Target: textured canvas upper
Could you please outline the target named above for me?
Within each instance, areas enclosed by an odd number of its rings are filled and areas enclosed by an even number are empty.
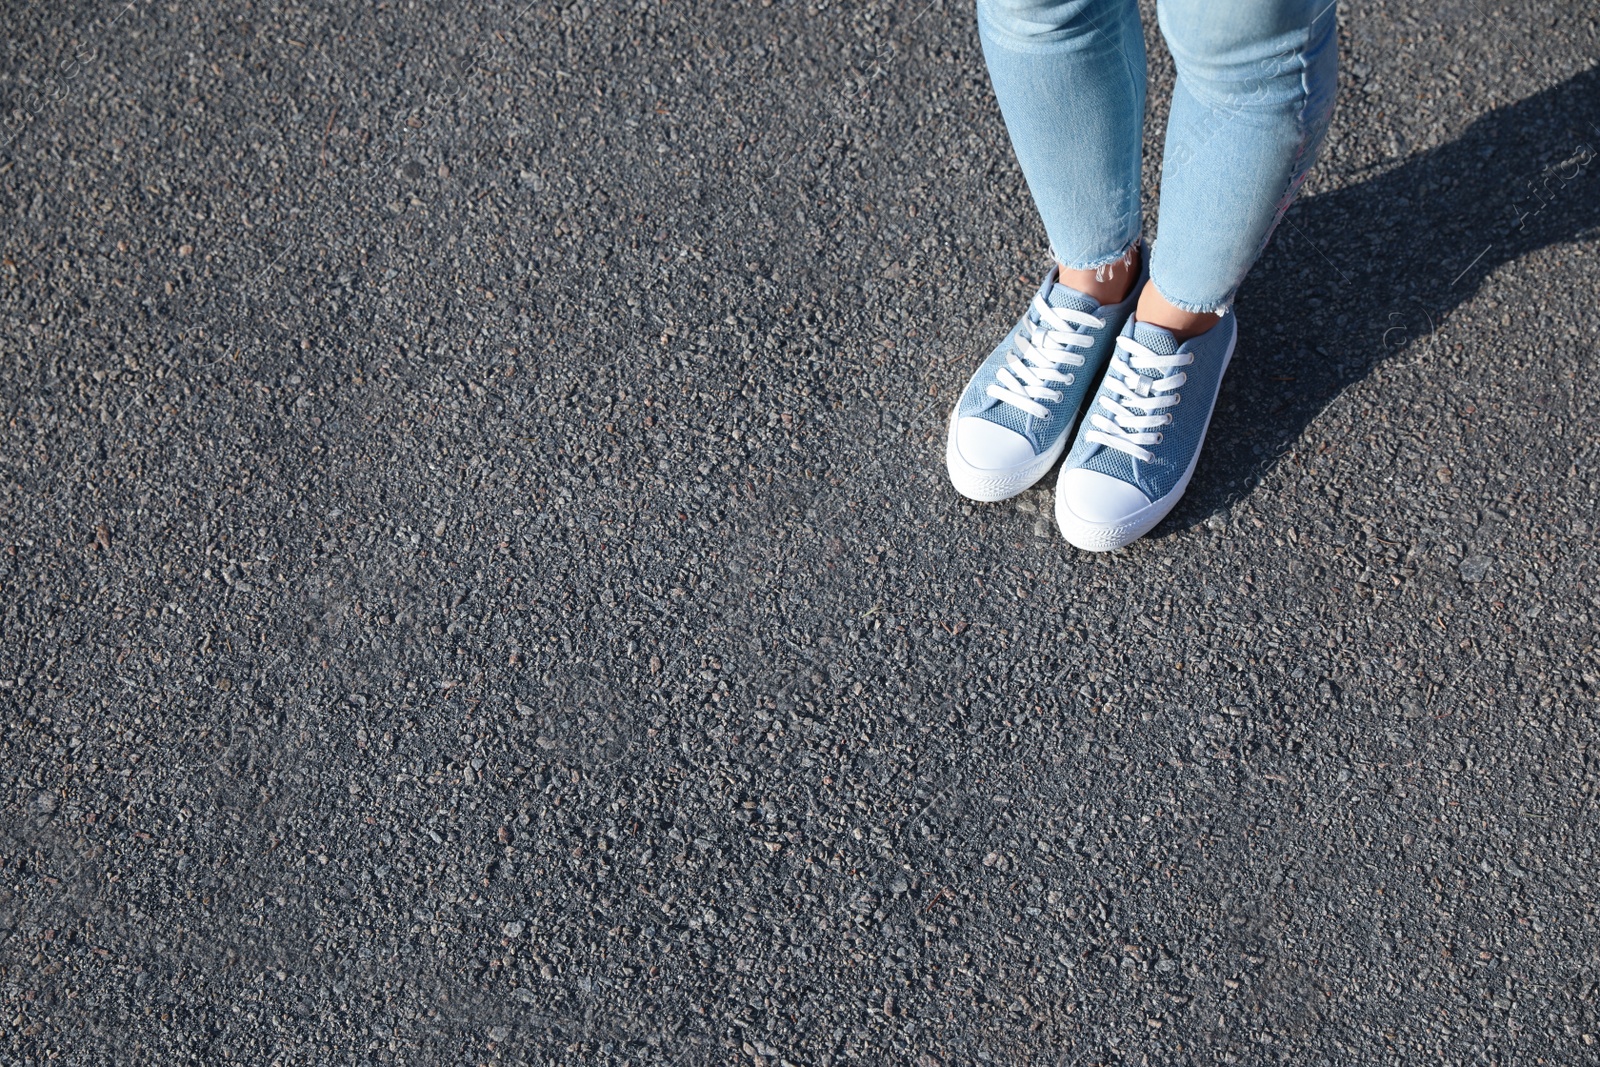
[[[1071,428],[1091,387],[1098,381],[1121,326],[1133,310],[1143,278],[1143,273],[1124,302],[1103,307],[1091,298],[1070,287],[1056,282],[1053,269],[1043,282],[1040,290],[1049,306],[1069,308],[1105,318],[1107,326],[1093,333],[1094,343],[1079,350],[1086,356],[1082,367],[1066,368],[1075,378],[1070,386],[1053,385],[1063,393],[1061,401],[1040,401],[1051,412],[1047,418],[1039,419],[1012,405],[988,397],[986,388],[997,381],[997,372],[1005,367],[1017,334],[1039,320],[1030,303],[1029,309],[987,358],[969,382],[958,404],[958,415],[978,417],[1017,432],[1027,439],[1036,455],[1046,452]]]
[[[1173,335],[1162,328],[1129,319],[1122,332],[1159,355],[1172,355],[1184,350],[1195,353],[1194,362],[1182,368],[1187,380],[1179,390],[1183,401],[1168,409],[1174,421],[1162,429],[1163,441],[1149,447],[1156,457],[1146,462],[1115,448],[1087,441],[1086,431],[1091,428],[1087,417],[1066,459],[1064,469],[1081,468],[1097,471],[1137,486],[1152,502],[1167,495],[1182,476],[1204,436],[1224,368],[1224,359],[1236,328],[1235,316],[1229,315],[1208,332],[1179,345]],[[1159,378],[1163,373],[1149,370],[1139,372],[1149,378]],[[1095,399],[1088,414],[1102,410]]]

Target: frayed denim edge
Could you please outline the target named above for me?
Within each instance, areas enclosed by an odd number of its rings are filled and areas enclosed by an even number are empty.
[[[1227,292],[1221,300],[1213,303],[1199,303],[1174,299],[1157,283],[1152,269],[1148,284],[1154,286],[1157,292],[1167,303],[1180,310],[1194,314],[1214,314],[1224,318],[1230,313],[1232,304],[1239,288],[1237,284]],[[1152,267],[1154,257],[1152,248]]]
[[[1220,300],[1206,303],[1172,299],[1164,287],[1157,284],[1155,276],[1155,249],[1160,240],[1151,241],[1148,251],[1150,259],[1150,269],[1148,282],[1167,303],[1183,311],[1194,314],[1216,314],[1220,317],[1225,317],[1229,314],[1235,297],[1242,284],[1242,279],[1228,290]]]
[[[1136,234],[1132,240],[1121,250],[1110,255],[1084,263],[1068,263],[1052,245],[1051,252],[1052,258],[1060,265],[1071,270],[1096,270],[1096,281],[1105,281],[1103,269],[1119,261],[1126,267],[1131,267],[1134,250],[1140,245],[1141,235]]]

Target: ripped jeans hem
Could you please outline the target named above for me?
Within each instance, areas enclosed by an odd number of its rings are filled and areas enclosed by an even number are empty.
[[[1117,252],[1083,262],[1069,262],[1052,246],[1051,253],[1056,262],[1066,269],[1075,270],[1096,270],[1096,281],[1104,281],[1104,269],[1120,261],[1124,267],[1131,267],[1135,250],[1140,246],[1141,236],[1137,234]]]
[[[1209,301],[1191,301],[1175,298],[1158,282],[1152,272],[1148,283],[1155,288],[1158,295],[1170,305],[1182,311],[1193,314],[1215,314],[1222,318],[1228,315],[1238,290],[1238,285],[1232,286],[1219,300]]]

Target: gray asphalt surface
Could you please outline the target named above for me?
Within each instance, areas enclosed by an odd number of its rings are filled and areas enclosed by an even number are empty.
[[[1600,1062],[1595,364],[1600,337],[1600,32],[1589,4],[1357,2],[1344,8],[1342,96],[1324,159],[1240,298],[1241,343],[1190,495],[1154,536],[1109,557],[1076,553],[1052,529],[1048,486],[1000,506],[967,505],[946,484],[941,458],[947,405],[1034,288],[1048,253],[993,103],[966,3],[533,5],[73,3],[7,3],[0,84],[0,866],[0,1061],[9,1064],[1568,1064]],[[1152,32],[1151,186],[1172,68]]]

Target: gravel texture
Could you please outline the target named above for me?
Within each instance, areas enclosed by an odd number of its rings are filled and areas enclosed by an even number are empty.
[[[0,109],[0,1063],[209,1064],[1573,1064],[1600,1060],[1595,362],[1600,338],[1600,30],[1591,5],[1360,2],[1344,8],[1342,96],[1325,157],[1238,301],[1242,337],[1205,455],[1185,502],[1149,539],[1107,557],[1076,553],[1053,531],[1048,487],[996,506],[967,505],[946,484],[941,455],[948,404],[1037,283],[1047,248],[994,107],[966,3],[562,4],[95,3],[8,4]],[[1152,32],[1152,103],[1163,100],[1172,69]],[[1165,114],[1149,121],[1151,186]]]

